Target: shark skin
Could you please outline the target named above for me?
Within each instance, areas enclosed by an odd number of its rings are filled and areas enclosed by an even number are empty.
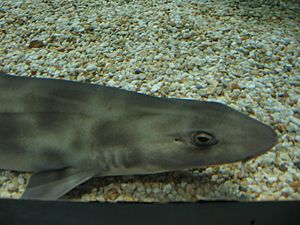
[[[75,187],[95,176],[134,175],[159,173],[247,160],[262,154],[272,148],[277,142],[277,137],[272,128],[221,103],[155,97],[110,87],[61,80],[38,78],[20,77],[0,73],[0,169],[27,172],[34,172],[22,197],[28,199],[56,200]]]

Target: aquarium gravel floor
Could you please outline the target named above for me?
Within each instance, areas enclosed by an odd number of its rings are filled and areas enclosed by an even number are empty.
[[[250,1],[220,0],[221,1],[203,0],[102,1],[98,0],[62,1],[32,0],[1,0],[0,5],[0,71],[20,76],[45,77],[112,86],[156,96],[218,101],[226,104],[275,128],[279,138],[279,143],[267,153],[244,164],[240,163],[156,175],[95,178],[78,187],[68,194],[65,199],[88,201],[128,201],[151,202],[213,200],[300,200],[300,25],[300,10],[299,1],[254,0]],[[20,198],[31,174],[3,171],[0,174],[0,198]]]

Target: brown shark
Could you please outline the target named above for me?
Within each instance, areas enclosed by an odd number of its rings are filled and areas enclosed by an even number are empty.
[[[28,186],[22,198],[56,200],[75,187],[95,176],[148,174],[242,161],[259,155],[265,152],[276,144],[277,138],[275,132],[268,126],[237,111],[220,103],[178,99],[160,98],[114,88],[61,80],[20,77],[8,75],[1,73],[0,81],[0,169],[34,172]]]

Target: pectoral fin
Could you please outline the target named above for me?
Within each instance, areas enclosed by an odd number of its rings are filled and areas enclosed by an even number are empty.
[[[82,171],[72,168],[66,168],[64,169],[44,172],[40,172],[32,175],[26,190],[21,198],[26,199],[52,200],[55,200],[62,196],[69,191],[75,187],[86,181],[91,178],[96,174],[90,171]]]

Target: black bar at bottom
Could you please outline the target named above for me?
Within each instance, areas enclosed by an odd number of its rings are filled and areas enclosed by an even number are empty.
[[[22,200],[0,199],[0,224],[5,225],[101,225],[169,225],[192,225],[196,224],[207,225],[220,225],[224,224],[237,225],[296,225],[300,224],[300,201],[286,202],[218,202],[176,203],[161,204],[131,203],[105,203],[93,202],[89,203],[54,201],[36,201]]]

